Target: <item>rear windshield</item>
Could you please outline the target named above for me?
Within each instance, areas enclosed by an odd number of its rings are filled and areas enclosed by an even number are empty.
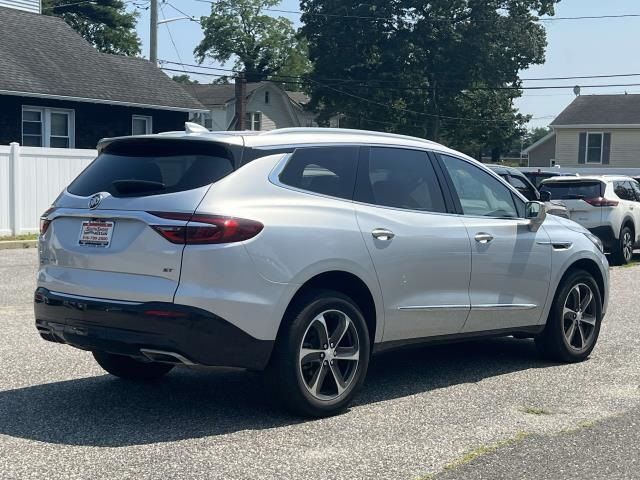
[[[551,199],[557,200],[580,199],[584,199],[597,198],[602,196],[602,182],[596,181],[564,181],[560,182],[550,182],[542,184],[540,191],[549,191],[551,195]]]
[[[233,171],[232,155],[222,146],[211,142],[136,139],[117,142],[107,146],[91,164],[79,175],[67,189],[72,195],[89,196],[99,192],[107,192],[116,197],[144,196],[164,194],[194,189],[216,182]]]

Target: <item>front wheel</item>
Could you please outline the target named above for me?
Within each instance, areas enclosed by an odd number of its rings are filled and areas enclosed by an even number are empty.
[[[138,381],[150,381],[158,379],[167,374],[174,366],[169,364],[150,362],[143,362],[130,357],[108,353],[101,351],[94,351],[93,354],[95,360],[104,370],[113,375],[124,379]]]
[[[291,311],[289,317],[283,320],[288,323],[278,342],[270,370],[271,376],[283,402],[293,411],[304,416],[322,417],[336,414],[347,407],[363,383],[369,363],[370,343],[367,325],[359,308],[351,299],[338,292],[319,290],[306,295]]]
[[[544,356],[553,360],[565,362],[578,362],[587,358],[595,347],[599,335],[602,318],[602,302],[599,289],[592,275],[585,271],[578,270],[569,274],[560,286],[553,303],[545,329],[536,339],[536,345]]]

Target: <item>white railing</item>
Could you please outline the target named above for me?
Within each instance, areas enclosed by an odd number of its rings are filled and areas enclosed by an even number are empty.
[[[28,147],[23,147],[16,143],[6,146],[0,145],[0,236],[37,233],[39,229],[39,216],[49,207],[59,194],[98,154],[95,150]]]

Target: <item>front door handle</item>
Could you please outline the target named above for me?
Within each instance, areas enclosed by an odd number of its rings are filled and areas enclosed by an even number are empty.
[[[387,229],[381,228],[375,228],[371,233],[374,238],[383,241],[388,241],[394,238],[395,234],[391,231]]]
[[[475,235],[475,240],[479,243],[483,244],[487,244],[493,240],[494,238],[491,234],[480,232]]]

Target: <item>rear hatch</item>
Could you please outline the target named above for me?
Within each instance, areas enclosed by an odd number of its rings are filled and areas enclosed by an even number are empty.
[[[588,228],[596,227],[601,225],[602,217],[602,208],[608,206],[603,196],[605,188],[605,184],[599,180],[579,179],[548,181],[543,183],[540,188],[541,191],[548,191],[551,195],[551,201],[561,200],[567,209],[570,219],[579,223]]]
[[[178,285],[184,244],[181,238],[192,215],[211,185],[234,170],[233,154],[227,146],[215,142],[186,139],[167,139],[155,137],[122,139],[106,145],[95,160],[70,184],[41,222],[39,286],[61,293],[118,300],[171,302]]]

